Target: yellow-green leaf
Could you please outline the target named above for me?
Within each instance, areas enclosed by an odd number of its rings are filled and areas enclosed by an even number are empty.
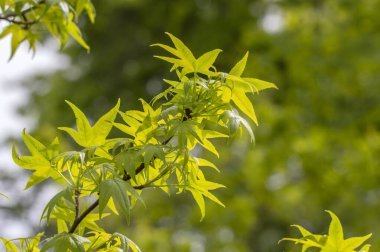
[[[255,91],[260,91],[262,90],[271,88],[278,89],[278,87],[274,84],[270,82],[269,82],[254,78],[243,78],[243,80],[253,85]],[[247,92],[249,92],[248,90]]]
[[[117,104],[109,111],[98,120],[92,128],[90,124],[84,113],[80,109],[70,102],[66,101],[73,111],[76,118],[77,131],[71,128],[64,127],[57,128],[68,133],[80,146],[87,147],[96,146],[104,144],[109,133],[112,128],[115,119],[120,105],[120,100],[118,100]]]
[[[343,242],[340,248],[341,251],[348,251],[353,250],[359,247],[367,240],[372,236],[372,234],[368,234],[368,235],[360,237],[355,237],[349,238],[343,241]]]
[[[67,21],[67,29],[69,34],[83,47],[89,52],[90,48],[87,43],[83,40],[82,35],[80,30],[77,26],[73,21],[73,13],[70,12]]]
[[[326,210],[330,215],[332,220],[331,221],[329,228],[327,244],[329,244],[333,246],[333,247],[340,248],[342,243],[344,239],[343,235],[343,231],[342,226],[339,219],[338,218],[334,213],[328,210]]]
[[[192,195],[196,202],[200,210],[201,214],[201,218],[200,220],[202,221],[205,215],[205,202],[203,197],[201,193],[198,191],[194,189],[189,189],[191,188],[187,189],[192,193]]]
[[[175,46],[181,58],[188,61],[188,62],[192,64],[196,60],[192,53],[186,45],[179,39],[170,33],[168,32],[166,32],[166,33],[170,38]]]
[[[198,72],[206,74],[209,74],[209,70],[213,65],[220,52],[222,52],[222,50],[218,49],[217,49],[207,52],[198,58],[195,63],[195,71]]]
[[[12,157],[14,162],[19,166],[25,169],[35,170],[31,176],[27,184],[26,189],[50,177],[54,179],[59,180],[60,176],[59,173],[52,168],[48,155],[56,152],[57,145],[51,145],[47,147],[42,144],[31,136],[23,131],[23,138],[29,150],[32,155],[19,157],[19,156],[14,145],[13,144],[12,151]]]
[[[232,90],[232,96],[231,98],[234,103],[239,110],[240,110],[246,115],[257,125],[258,125],[258,123],[256,115],[252,104],[248,97],[246,96],[245,91],[240,88],[236,87]]]
[[[2,241],[7,252],[8,251],[16,252],[20,251],[19,249],[13,242],[2,237],[0,237],[0,238]]]
[[[250,52],[246,52],[246,53],[242,59],[238,62],[237,63],[231,70],[229,74],[232,75],[240,77],[243,73],[246,65],[249,53]]]

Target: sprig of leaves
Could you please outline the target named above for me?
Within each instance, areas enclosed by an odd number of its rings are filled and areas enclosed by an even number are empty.
[[[83,38],[80,30],[77,25],[79,16],[85,11],[89,18],[90,22],[95,23],[95,10],[90,0],[59,0],[55,1],[47,0],[22,0],[18,1],[8,0],[0,0],[0,22],[5,20],[8,24],[0,33],[0,39],[11,35],[11,60],[20,44],[25,41],[28,43],[31,50],[35,51],[37,42],[40,42],[43,35],[42,31],[47,31],[59,41],[62,49],[66,45],[67,41],[70,36],[89,52],[90,48]]]
[[[205,203],[206,198],[222,206],[225,206],[212,191],[225,186],[209,180],[204,174],[203,170],[209,167],[219,171],[213,163],[194,154],[193,149],[199,146],[219,157],[218,149],[213,142],[213,138],[230,138],[246,129],[253,142],[254,136],[252,126],[245,116],[257,124],[257,120],[252,102],[245,93],[254,93],[267,88],[275,88],[274,84],[253,79],[240,77],[243,73],[248,57],[248,53],[233,67],[229,74],[217,70],[214,63],[222,50],[216,49],[196,58],[187,46],[172,34],[167,33],[175,47],[155,43],[175,57],[156,56],[173,64],[171,70],[177,72],[178,80],[164,80],[169,86],[167,90],[157,96],[154,101],[161,100],[161,105],[152,105],[141,99],[142,110],[120,111],[120,100],[93,125],[83,112],[73,103],[66,101],[72,110],[76,120],[76,128],[61,127],[57,128],[67,133],[77,144],[78,149],[60,152],[57,138],[49,145],[45,146],[30,135],[23,132],[23,138],[31,156],[20,156],[13,146],[13,159],[20,166],[34,171],[26,187],[33,186],[49,177],[66,187],[54,196],[46,206],[41,217],[48,223],[53,219],[57,225],[57,234],[45,241],[42,250],[54,249],[54,251],[128,251],[139,251],[138,247],[122,234],[107,234],[96,222],[108,216],[112,213],[125,215],[129,220],[131,211],[137,202],[144,204],[141,194],[145,188],[152,187],[160,188],[169,194],[169,187],[181,194],[187,192],[192,195],[200,210],[202,220],[206,214]],[[118,138],[110,138],[109,133],[114,128],[120,130],[122,135]],[[88,200],[94,198],[92,204],[88,205]],[[98,207],[97,214],[92,212]]]
[[[313,234],[299,225],[292,225],[299,230],[302,236],[301,238],[285,238],[279,241],[290,241],[302,245],[302,252],[311,251],[312,248],[317,248],[322,252],[368,252],[371,246],[368,244],[363,245],[363,243],[369,239],[373,234],[369,234],[365,236],[357,237],[352,237],[344,240],[343,229],[341,223],[339,219],[334,213],[330,211],[325,211],[331,216],[331,221],[329,226],[329,230],[328,234],[324,235],[317,234]]]

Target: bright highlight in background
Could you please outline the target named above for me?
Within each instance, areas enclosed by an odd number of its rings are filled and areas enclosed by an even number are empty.
[[[52,43],[48,43],[38,48],[35,56],[28,50],[27,46],[23,45],[18,49],[13,59],[9,62],[10,50],[10,37],[0,40],[0,116],[1,120],[0,127],[0,157],[2,161],[0,168],[0,173],[10,176],[18,177],[23,175],[21,169],[17,169],[13,163],[11,156],[11,144],[6,143],[6,140],[11,137],[20,137],[23,128],[27,128],[30,131],[33,127],[35,118],[29,117],[24,117],[17,113],[17,109],[28,102],[29,96],[28,90],[21,85],[21,82],[25,82],[35,74],[48,73],[60,69],[66,68],[69,64],[68,58],[58,54],[56,45]],[[29,225],[32,220],[25,216],[15,219],[5,215],[3,211],[0,211],[0,218],[1,222],[0,229],[0,235],[9,238],[13,238],[32,235],[32,231]],[[0,203],[1,207],[5,207],[10,206],[16,202],[11,199],[18,196],[21,192],[27,194],[28,190],[24,192],[24,188],[27,178],[20,178],[13,186],[0,185],[0,191],[10,197],[10,200],[2,199]],[[33,211],[42,211],[42,207],[47,202],[39,202]],[[47,191],[45,199],[48,200],[50,195]]]

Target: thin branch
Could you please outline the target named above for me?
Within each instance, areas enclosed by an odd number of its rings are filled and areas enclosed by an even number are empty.
[[[78,219],[79,213],[79,200],[80,192],[77,190],[75,190],[75,219]]]
[[[26,14],[31,11],[38,8],[41,5],[46,3],[46,0],[41,0],[35,5],[28,8],[24,10],[20,13],[12,12],[5,15],[0,15],[0,20],[4,20],[10,23],[21,25],[23,25],[26,27],[27,27],[36,23],[37,23],[37,20],[30,21],[26,19]],[[16,20],[16,18],[20,16],[18,15],[21,14],[21,16],[24,20],[25,21]]]
[[[77,218],[75,220],[69,231],[69,233],[74,233],[77,227],[86,216],[99,205],[99,199],[98,199],[91,205]]]
[[[36,20],[30,21],[21,21],[15,20],[15,18],[13,16],[9,17],[4,16],[0,16],[0,20],[4,20],[10,23],[21,25],[23,25],[28,26],[36,23]]]

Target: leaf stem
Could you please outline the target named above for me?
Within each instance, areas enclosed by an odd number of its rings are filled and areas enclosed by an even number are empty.
[[[99,205],[99,199],[97,199],[94,203],[89,206],[78,218],[76,218],[74,222],[69,231],[69,233],[74,233],[77,227],[86,216]]]
[[[38,22],[35,20],[30,21],[26,18],[26,14],[31,11],[37,8],[41,5],[46,3],[46,0],[42,0],[37,3],[37,4],[26,9],[21,12],[21,15],[24,21],[16,20],[16,17],[18,17],[18,14],[15,12],[9,13],[5,15],[0,15],[0,20],[4,20],[10,23],[21,25],[24,25],[26,29],[27,28],[31,25],[32,25]]]

